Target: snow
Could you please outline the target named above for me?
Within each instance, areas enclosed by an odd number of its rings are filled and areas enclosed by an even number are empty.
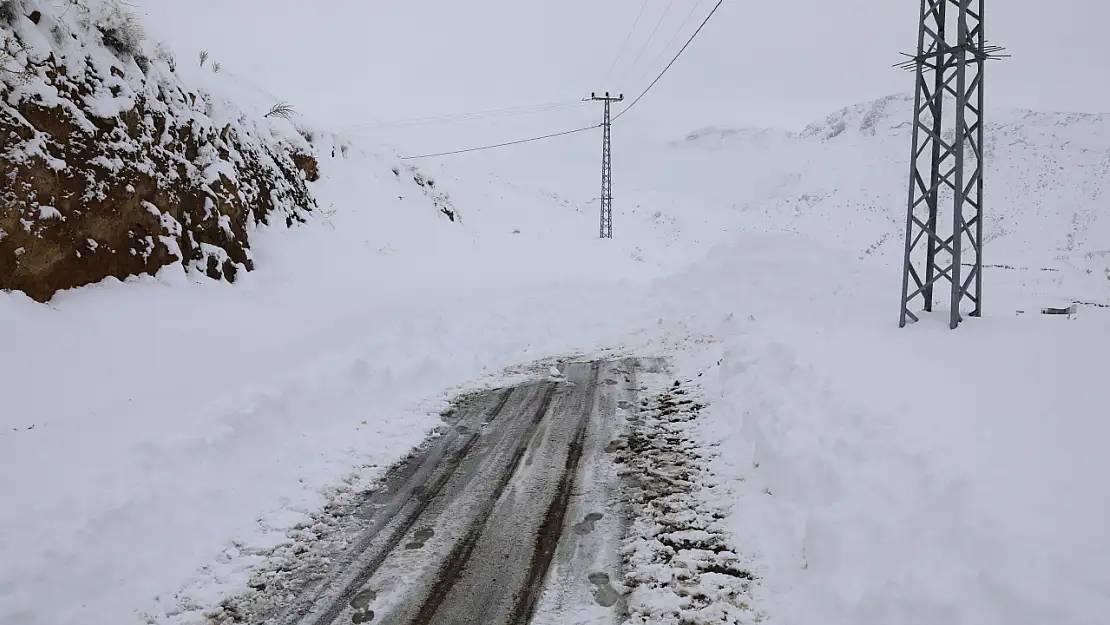
[[[736,505],[744,517],[733,525],[743,544],[760,545],[766,576],[782,594],[766,608],[782,622],[871,623],[889,622],[1018,623],[1095,623],[1110,605],[1109,495],[1100,484],[1107,469],[1103,447],[1110,428],[1102,416],[1110,394],[1096,383],[1095,372],[1105,368],[1110,338],[1104,317],[1069,322],[1035,317],[987,317],[988,323],[965,326],[957,340],[936,319],[904,333],[882,327],[867,298],[851,314],[801,325],[756,315],[755,321],[738,321],[724,342],[719,376],[718,431],[711,435],[732,451],[720,470],[739,479]]]
[[[766,616],[757,608],[753,609],[751,591],[756,581],[749,569],[750,559],[739,556],[730,544],[729,531],[721,521],[728,510],[720,498],[707,495],[722,484],[704,469],[703,451],[690,433],[704,407],[703,398],[687,383],[654,374],[647,385],[650,391],[634,409],[640,421],[633,423],[620,454],[631,484],[622,489],[622,496],[631,503],[634,519],[622,545],[624,586],[631,625],[684,622],[694,625],[758,623]]]
[[[232,544],[244,555],[267,554],[279,543],[290,511],[309,515],[327,501],[327,490],[361,467],[363,488],[436,426],[438,411],[454,389],[507,367],[572,351],[610,345],[645,312],[613,306],[623,287],[594,269],[608,266],[624,279],[642,282],[659,272],[628,257],[622,247],[591,240],[582,245],[578,233],[594,231],[594,216],[520,193],[486,198],[480,185],[463,195],[476,199],[463,224],[449,222],[413,180],[392,174],[391,161],[354,150],[349,161],[337,156],[314,189],[322,205],[337,206],[329,225],[318,219],[299,229],[261,229],[254,252],[259,269],[232,285],[187,276],[178,268],[166,268],[157,276],[104,283],[60,294],[46,308],[18,294],[4,295],[0,306],[5,354],[4,383],[0,533],[21,539],[3,542],[0,615],[19,623],[127,622],[141,617],[158,623],[185,622],[247,584],[246,559],[233,555],[217,566],[211,563]],[[74,600],[65,602],[42,601],[60,588]]]
[[[617,129],[615,240],[596,241],[596,137],[591,135],[438,163],[404,162],[370,139],[324,133],[307,120],[255,119],[256,128],[306,149],[298,128],[314,132],[323,178],[310,186],[323,210],[300,228],[258,227],[251,231],[256,269],[230,286],[167,267],[156,276],[104,283],[61,293],[45,306],[16,293],[0,295],[0,622],[28,625],[119,623],[189,624],[247,582],[331,497],[364,489],[438,425],[438,412],[454,392],[509,379],[524,367],[565,355],[660,354],[674,359],[676,376],[696,381],[708,406],[686,432],[706,453],[705,482],[690,510],[731,510],[719,524],[742,562],[757,574],[750,601],[765,623],[1092,625],[1110,610],[1110,455],[1106,455],[1110,310],[1085,304],[1074,318],[1039,315],[1043,305],[1110,303],[1110,221],[1104,215],[1110,169],[1110,121],[1104,116],[992,111],[987,178],[989,221],[986,315],[949,332],[943,311],[899,330],[895,313],[908,150],[906,97],[899,96],[839,111],[799,133],[757,128],[706,127],[666,146]],[[206,88],[219,122],[233,121],[241,110],[263,114],[276,100],[227,69],[218,74],[181,60],[182,80]],[[667,610],[664,592],[642,603]]]
[[[138,611],[156,623],[185,622],[247,583],[250,565],[279,546],[286,530],[318,508],[354,468],[363,486],[428,433],[451,388],[490,382],[502,367],[572,352],[663,350],[685,344],[694,360],[724,356],[706,419],[706,443],[719,443],[718,475],[734,482],[733,545],[762,566],[760,584],[770,622],[875,622],[945,615],[955,622],[1089,622],[1106,607],[1108,502],[1097,480],[1106,473],[1104,407],[1110,395],[1094,378],[1110,348],[1106,317],[1084,312],[1074,320],[998,314],[949,332],[932,319],[902,332],[893,327],[892,276],[798,236],[749,235],[665,279],[606,243],[579,240],[573,256],[536,199],[528,215],[474,205],[465,236],[426,204],[423,215],[401,200],[368,208],[341,164],[317,189],[323,204],[336,203],[332,224],[266,233],[256,253],[260,268],[238,285],[193,281],[179,273],[63,293],[48,309],[9,294],[2,305],[5,352],[19,354],[19,367],[5,368],[4,497],[0,528],[21,542],[4,544],[3,614],[20,623],[130,622]],[[388,167],[371,159],[346,163],[367,188],[398,183]],[[570,213],[562,226],[591,227],[592,215]],[[59,588],[79,601],[41,602]],[[536,235],[505,235],[511,223]],[[712,334],[708,347],[685,339]],[[378,180],[364,174],[373,163],[382,171]],[[617,278],[596,276],[599,261]]]
[[[52,219],[59,219],[64,220],[64,218],[60,212],[53,206],[39,205],[39,220]]]

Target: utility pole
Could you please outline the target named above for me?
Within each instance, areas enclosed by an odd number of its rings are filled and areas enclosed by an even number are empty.
[[[611,103],[623,101],[623,93],[618,97],[611,97],[608,91],[602,96],[598,96],[594,93],[583,101],[600,101],[604,103],[603,132],[602,179],[600,231],[600,238],[612,238],[612,186],[611,133]]]
[[[1004,57],[1001,47],[985,45],[983,7],[987,0],[921,0],[917,54],[897,66],[915,72],[915,98],[901,307],[899,326],[919,319],[909,307],[920,295],[925,312],[933,311],[933,286],[943,278],[951,284],[950,328],[955,329],[962,320],[961,305],[967,299],[973,304],[972,317],[982,315],[982,294],[984,98],[983,81],[985,61]],[[953,203],[951,231],[938,219],[942,198]],[[944,101],[951,99],[954,109],[947,112]]]

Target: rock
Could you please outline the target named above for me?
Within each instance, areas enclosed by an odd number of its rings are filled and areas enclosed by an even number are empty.
[[[305,179],[311,182],[319,180],[318,162],[316,158],[310,155],[298,152],[294,152],[291,156],[292,160],[295,165],[302,173]]]
[[[0,101],[0,179],[6,182],[0,194],[0,289],[21,291],[37,301],[46,302],[58,291],[94,283],[111,276],[121,280],[177,263],[215,279],[234,280],[240,269],[253,270],[247,230],[251,222],[269,223],[275,216],[287,226],[303,221],[316,206],[303,181],[319,178],[314,157],[292,154],[291,148],[243,118],[232,124],[219,124],[207,115],[205,98],[186,89],[173,74],[127,72],[111,62],[113,58],[75,40],[36,65],[31,80],[42,82],[40,89],[27,88],[21,97]],[[57,97],[45,102],[37,93],[57,91]]]

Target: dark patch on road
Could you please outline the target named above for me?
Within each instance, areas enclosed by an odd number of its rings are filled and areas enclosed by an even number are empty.
[[[370,589],[364,589],[353,596],[348,604],[353,610],[351,619],[353,623],[367,623],[372,621],[375,617],[375,613],[370,607],[371,603],[376,597],[376,593]]]
[[[610,576],[606,573],[602,572],[596,572],[588,575],[589,582],[595,586],[593,594],[595,602],[603,607],[612,607],[619,601],[620,595],[611,584]]]
[[[373,590],[369,589],[364,589],[353,596],[350,601],[350,607],[358,609],[363,609],[368,608],[370,604],[377,596]]]
[[[596,522],[604,518],[604,514],[595,512],[587,514],[584,520],[576,524],[573,529],[576,534],[583,535],[588,534],[593,532],[596,526]]]
[[[436,534],[431,528],[420,528],[414,535],[414,540],[404,545],[405,550],[422,549],[426,542]]]

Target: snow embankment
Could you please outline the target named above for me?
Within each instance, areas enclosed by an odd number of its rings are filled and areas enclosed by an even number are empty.
[[[702,434],[706,442],[721,445],[712,469],[732,479],[734,540],[761,564],[755,566],[770,622],[870,625],[905,623],[1090,625],[1102,621],[1110,606],[1110,494],[1107,488],[1110,390],[1101,377],[1110,365],[1110,318],[1099,309],[1083,309],[1075,319],[1000,311],[948,331],[943,313],[901,330],[895,325],[897,285],[888,272],[796,242],[750,239],[714,263],[723,276],[730,266],[760,268],[732,289],[734,315],[721,329],[709,384],[712,400]]]

